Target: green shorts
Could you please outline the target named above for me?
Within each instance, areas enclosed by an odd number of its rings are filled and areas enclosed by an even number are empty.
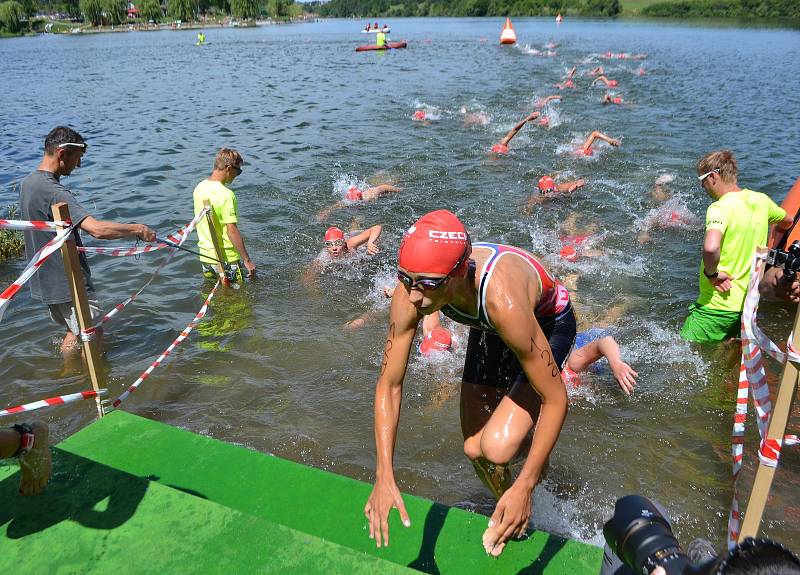
[[[741,313],[710,309],[693,302],[689,307],[689,313],[680,332],[682,338],[689,341],[702,343],[709,342],[717,342],[740,337],[741,329]]]

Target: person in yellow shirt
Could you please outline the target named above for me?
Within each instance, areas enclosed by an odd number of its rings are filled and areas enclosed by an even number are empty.
[[[789,229],[793,219],[765,194],[738,187],[738,167],[730,150],[719,150],[705,155],[697,164],[698,179],[705,192],[714,200],[707,209],[705,235],[699,281],[700,293],[697,300],[689,306],[689,313],[681,330],[681,336],[687,340],[697,342],[714,342],[739,337],[741,316],[749,280],[749,274],[756,247],[766,245],[769,224],[777,224],[779,230]]]
[[[247,271],[247,277],[253,277],[256,272],[256,266],[249,256],[237,224],[238,220],[238,206],[235,194],[228,186],[242,173],[243,159],[237,151],[224,147],[217,153],[211,175],[196,186],[193,193],[195,215],[199,214],[204,206],[204,200],[209,200],[212,207],[212,212],[218,242],[222,249],[227,276],[232,281],[237,282],[243,279],[243,266]],[[202,255],[200,259],[203,266],[203,273],[208,277],[216,277],[217,273],[214,266],[217,260],[209,227],[205,219],[201,219],[197,226],[199,251]]]
[[[380,47],[385,46],[386,42],[386,36],[384,32],[383,31],[379,31],[376,35],[376,45]]]

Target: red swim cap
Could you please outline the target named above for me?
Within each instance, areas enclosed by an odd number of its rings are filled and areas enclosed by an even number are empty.
[[[538,183],[538,187],[541,192],[545,193],[553,191],[556,189],[556,185],[552,177],[548,176],[544,176],[539,179]]]
[[[576,154],[580,156],[591,156],[594,154],[592,147],[586,148],[581,147],[576,150]]]
[[[492,145],[491,152],[495,154],[508,154],[509,150],[507,145],[501,144],[497,143],[499,144]]]
[[[419,348],[420,353],[426,356],[435,351],[440,352],[450,351],[452,346],[452,340],[450,332],[443,328],[435,328],[424,337]]]
[[[622,102],[622,98],[620,97],[616,97],[612,99],[612,100],[614,104],[621,104]]]
[[[546,117],[541,117],[539,120],[539,124],[543,126],[549,126],[549,119],[545,116]]]
[[[618,85],[618,81],[616,80],[610,80],[609,82],[609,86],[611,87],[615,87]]]
[[[339,228],[334,226],[327,229],[324,239],[326,241],[335,241],[340,239],[344,239],[344,235],[343,231]]]
[[[427,214],[415,222],[405,233],[398,252],[398,266],[411,273],[451,274],[460,259],[465,261],[471,251],[471,241],[462,223],[454,214],[446,210],[437,210]]]
[[[561,236],[560,240],[563,244],[567,244],[580,245],[590,238],[592,234],[587,233],[583,234]]]
[[[413,118],[417,120],[423,120],[426,118],[426,114],[424,110],[419,109],[414,112]]]
[[[352,201],[363,200],[363,193],[356,185],[351,185],[348,189],[346,193],[346,199]]]
[[[569,79],[563,84],[567,87],[572,88],[574,87],[574,83],[572,79]]]
[[[561,372],[561,376],[565,386],[576,388],[580,387],[581,383],[581,378],[579,374],[568,367],[565,366]]]
[[[681,221],[682,217],[680,213],[676,211],[671,211],[669,219],[673,222],[677,222]]]
[[[578,259],[578,255],[576,249],[571,245],[566,245],[560,250],[559,255],[564,259],[568,261],[573,262]]]

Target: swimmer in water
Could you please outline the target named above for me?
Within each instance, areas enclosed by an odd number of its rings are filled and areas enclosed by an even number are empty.
[[[464,126],[467,127],[478,125],[487,125],[489,121],[488,115],[482,111],[472,112],[468,111],[466,107],[462,107],[459,112],[464,115]]]
[[[550,95],[542,99],[537,100],[535,104],[535,108],[541,108],[547,106],[550,102],[555,101],[559,102],[564,98],[560,95]]]
[[[622,96],[616,95],[612,96],[610,93],[606,93],[601,101],[604,105],[608,104],[612,104],[619,105],[623,104],[623,100]]]
[[[608,87],[618,87],[618,80],[609,80],[605,75],[601,75],[593,80],[592,85],[593,86],[599,82],[603,83]]]
[[[621,141],[610,137],[598,131],[593,131],[582,145],[576,150],[576,154],[580,156],[590,156],[594,153],[592,146],[596,140],[601,140],[612,146],[617,147],[621,145]]]
[[[578,213],[573,211],[568,216],[560,226],[561,234],[559,239],[562,245],[558,255],[566,261],[573,262],[577,261],[583,257],[596,257],[604,255],[602,251],[589,248],[589,245],[593,243],[598,237],[598,227],[596,223],[592,223],[587,226],[583,227],[578,226]]]
[[[322,210],[315,215],[317,221],[322,221],[328,218],[331,213],[353,202],[369,202],[384,196],[400,192],[402,189],[387,183],[377,185],[365,188],[361,188],[354,184],[349,186],[345,194],[345,201],[340,201]]]
[[[577,334],[574,348],[568,358],[567,363],[561,374],[565,384],[576,389],[581,385],[580,373],[588,369],[591,365],[604,357],[608,360],[609,366],[620,389],[627,395],[631,394],[636,384],[638,373],[622,360],[619,344],[608,331],[600,328],[592,328]]]
[[[575,87],[574,81],[570,78],[569,78],[564,81],[560,83],[556,83],[554,86],[562,90],[566,88],[574,89]]]
[[[412,524],[394,477],[393,456],[395,451],[404,379],[417,326],[424,316],[442,312],[449,318],[471,327],[460,394],[463,448],[480,478],[498,500],[482,540],[486,553],[499,557],[510,538],[522,536],[528,528],[535,489],[559,435],[567,413],[567,392],[560,375],[575,339],[576,327],[568,292],[536,256],[519,248],[493,243],[472,243],[464,226],[452,212],[440,210],[424,215],[407,230],[399,248],[397,269],[399,284],[392,297],[387,339],[375,391],[374,427],[377,457],[376,482],[363,511],[369,522],[369,535],[379,548],[389,543],[388,515],[396,507],[406,528]],[[518,452],[526,458],[516,480],[512,480],[509,465]],[[525,445],[532,432],[530,450]]]
[[[366,245],[366,253],[371,257],[380,252],[377,243],[382,231],[382,226],[378,224],[365,230],[355,233],[348,239],[340,228],[334,226],[327,229],[324,238],[325,251],[330,260],[336,260],[345,259],[355,255],[359,247]],[[318,276],[325,266],[324,255],[320,253],[302,274],[301,283],[309,289],[314,288]]]
[[[516,125],[496,144],[491,149],[491,154],[500,155],[505,155],[509,153],[508,144],[512,140],[525,124],[539,117],[541,112],[535,111]]]
[[[421,109],[416,109],[412,116],[412,121],[421,122],[425,125],[430,125],[430,121],[425,110]]]
[[[585,180],[581,179],[568,181],[557,184],[551,176],[547,175],[540,178],[537,185],[539,192],[538,194],[532,194],[528,199],[525,208],[523,208],[523,213],[530,214],[533,206],[540,204],[550,198],[564,194],[573,192],[585,185]]]
[[[604,71],[603,66],[598,66],[589,72],[590,77],[591,76],[600,76],[604,75]]]

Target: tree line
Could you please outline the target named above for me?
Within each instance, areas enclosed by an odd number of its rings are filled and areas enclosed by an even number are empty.
[[[165,0],[166,15],[161,0],[134,0],[140,21],[147,22],[171,21],[178,20],[189,22],[197,20],[201,15],[216,16],[231,16],[238,19],[245,20],[267,17],[277,20],[288,20],[300,16],[303,12],[303,5],[290,0]],[[109,25],[118,25],[128,21],[127,13],[128,5],[127,0],[10,0],[0,3],[0,32],[15,34],[31,29],[32,18],[37,12],[60,13],[72,18],[81,19],[85,22],[94,26]]]
[[[701,18],[706,17],[733,18],[784,18],[794,20],[796,24],[800,19],[800,3],[796,0],[678,0],[680,1],[661,2],[648,6],[642,10],[642,15],[654,17],[678,17],[682,18],[693,17]]]
[[[557,15],[614,16],[619,14],[621,9],[619,0],[421,0],[331,0],[325,3],[315,2],[307,3],[307,9],[328,17],[403,17],[450,16],[471,17],[494,16],[553,16]]]

